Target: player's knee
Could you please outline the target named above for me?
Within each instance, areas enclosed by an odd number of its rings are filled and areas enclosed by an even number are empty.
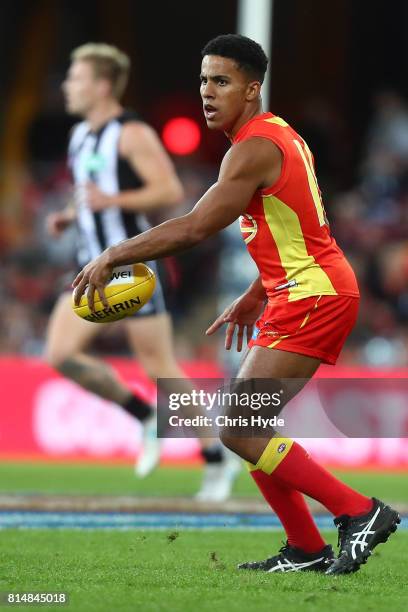
[[[248,446],[248,442],[246,439],[234,436],[232,436],[227,433],[220,434],[221,441],[225,447],[237,454],[239,456],[248,461],[249,451]]]
[[[110,388],[111,384],[111,378],[109,373],[103,365],[98,363],[96,365],[85,362],[75,356],[66,356],[57,360],[53,367],[62,375],[66,378],[71,380],[77,383],[89,391],[97,394],[105,396],[105,390]]]
[[[219,435],[221,441],[223,445],[232,451],[237,453],[239,454],[238,450],[240,446],[239,442],[239,438],[236,437],[231,435],[228,431],[221,431]]]
[[[47,347],[44,356],[45,360],[50,366],[59,371],[66,357],[67,356],[60,351],[56,350]]]
[[[145,354],[138,359],[143,368],[147,376],[152,379],[161,378],[170,378],[174,377],[174,364],[172,361],[161,355],[151,353],[149,354]]]
[[[163,377],[162,373],[163,369],[160,367],[160,363],[158,361],[150,360],[143,363],[142,366],[148,378],[153,379],[159,378]]]
[[[75,356],[67,350],[65,346],[63,351],[61,348],[46,347],[44,357],[46,362],[53,368],[65,376],[67,373],[65,372],[66,366],[67,361],[69,361]]]

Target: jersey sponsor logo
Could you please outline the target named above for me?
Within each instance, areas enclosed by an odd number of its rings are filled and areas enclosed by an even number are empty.
[[[250,242],[255,238],[258,228],[256,220],[250,215],[246,213],[239,218],[240,228],[243,238],[246,244]]]
[[[279,336],[281,335],[280,332],[276,331],[263,331],[263,334],[269,336]]]
[[[100,153],[94,152],[85,157],[83,161],[84,167],[88,173],[99,172],[105,167],[106,163],[106,159]]]

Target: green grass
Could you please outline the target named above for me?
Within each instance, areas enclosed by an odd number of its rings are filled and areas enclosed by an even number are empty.
[[[401,532],[395,536],[373,556],[360,572],[353,575],[335,578],[313,574],[264,574],[236,571],[237,562],[265,557],[280,548],[280,535],[268,532],[184,531],[178,533],[142,531],[109,532],[47,531],[22,531],[10,530],[1,532],[0,559],[0,591],[67,591],[70,597],[69,607],[41,606],[48,610],[67,609],[76,612],[108,612],[113,611],[170,612],[279,612],[328,610],[332,612],[357,611],[404,611],[408,609],[404,555],[408,542],[408,534]],[[335,533],[330,531],[327,539],[334,543]]]
[[[0,492],[36,492],[67,494],[174,496],[192,495],[199,489],[201,475],[201,470],[194,468],[163,467],[144,480],[136,480],[131,466],[117,465],[84,464],[12,463],[5,462],[0,465]],[[408,479],[405,473],[352,472],[335,472],[342,479],[353,487],[368,495],[374,495],[390,502],[408,502]],[[234,494],[238,496],[255,496],[259,495],[255,486],[244,468],[234,488]]]
[[[147,612],[283,612],[347,611],[398,612],[408,609],[404,555],[408,542],[408,533],[400,531],[368,561],[359,573],[349,576],[333,578],[314,574],[265,574],[238,572],[235,568],[237,562],[265,557],[277,551],[284,533],[232,531],[138,531],[17,530],[11,529],[0,531],[0,591],[52,592],[67,591],[70,597],[69,607],[41,606],[45,610],[65,609],[80,612],[140,611]],[[143,481],[135,480],[131,466],[115,465],[5,463],[0,465],[0,493],[20,492],[69,494],[174,496],[191,495],[199,488],[201,473],[200,469],[163,467]],[[396,473],[346,472],[337,474],[364,493],[378,496],[388,501],[408,502],[408,480],[405,475]],[[248,496],[259,495],[244,469],[235,487],[235,495]],[[329,542],[335,545],[336,533],[332,531],[326,534]],[[13,606],[13,610],[27,610],[27,606]]]

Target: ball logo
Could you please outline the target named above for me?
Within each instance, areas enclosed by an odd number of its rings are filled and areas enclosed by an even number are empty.
[[[123,271],[119,272],[113,272],[111,278],[111,280],[116,279],[121,279],[125,278],[126,279],[130,279],[131,277],[131,273],[128,271]]]
[[[139,296],[117,303],[108,308],[104,308],[101,310],[94,310],[96,311],[85,316],[84,315],[84,319],[91,322],[95,322],[99,320],[104,319],[108,317],[131,309],[141,304],[141,300]]]
[[[284,452],[286,448],[286,444],[285,443],[281,443],[278,448],[278,453],[280,453]]]
[[[240,216],[239,220],[241,233],[244,240],[247,245],[256,235],[258,227],[256,221],[252,216],[248,214],[243,214],[245,215]]]
[[[134,282],[133,266],[129,265],[119,266],[112,271],[112,275],[109,281],[109,285],[118,285],[130,283]]]

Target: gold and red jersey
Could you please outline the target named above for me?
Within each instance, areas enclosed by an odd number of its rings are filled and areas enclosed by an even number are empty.
[[[240,217],[241,231],[249,252],[256,263],[269,300],[279,300],[294,301],[317,295],[359,296],[359,291],[354,272],[330,232],[315,173],[313,156],[305,141],[281,118],[270,113],[265,113],[255,117],[240,128],[234,139],[233,144],[255,137],[269,138],[282,152],[282,171],[275,185],[256,191],[244,215]]]

